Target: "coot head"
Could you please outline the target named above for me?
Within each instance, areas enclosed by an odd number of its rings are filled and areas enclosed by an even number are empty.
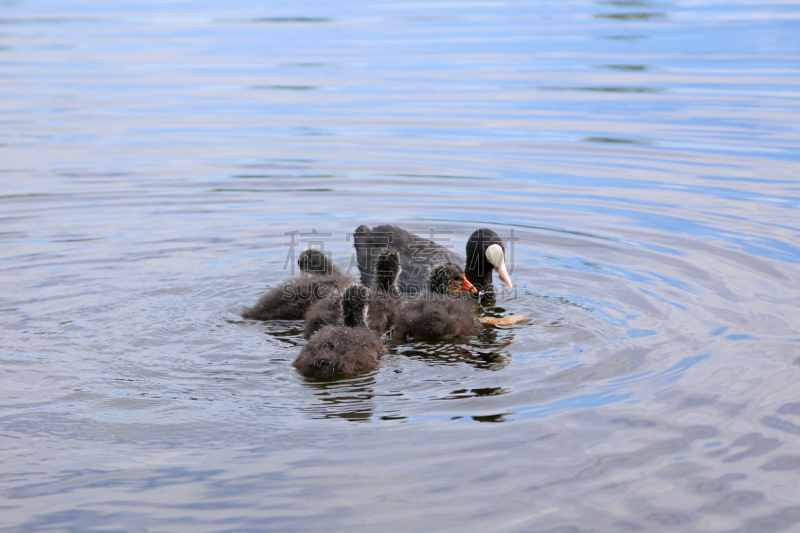
[[[302,273],[308,275],[331,275],[333,272],[333,268],[327,256],[320,250],[309,248],[301,253],[297,262],[299,268]]]
[[[431,268],[429,275],[429,289],[431,293],[446,294],[453,294],[459,291],[469,291],[473,293],[477,293],[477,289],[468,281],[464,272],[461,268],[452,263],[442,263]]]
[[[496,270],[501,281],[511,290],[513,286],[505,266],[505,251],[503,240],[493,231],[487,228],[481,228],[472,233],[466,245],[466,271],[468,279],[480,289],[492,290],[492,272]]]

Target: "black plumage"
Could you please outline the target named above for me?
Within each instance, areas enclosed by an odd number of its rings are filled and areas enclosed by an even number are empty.
[[[457,296],[457,291],[468,290],[466,286],[472,286],[466,280],[465,274],[458,266],[451,263],[443,263],[432,268],[429,274],[429,286],[434,291],[406,303],[397,315],[395,322],[395,338],[401,342],[409,337],[417,338],[448,339],[477,333],[481,325],[477,315],[476,303],[471,299]]]
[[[397,286],[398,279],[402,272],[399,254],[396,250],[389,248],[384,248],[379,254],[376,264],[376,273],[375,288],[371,294],[369,308],[369,326],[378,331],[385,331],[393,324],[396,316],[402,305],[403,297]]]
[[[402,305],[402,295],[396,285],[398,277],[402,271],[399,255],[394,249],[386,248],[379,254],[376,264],[376,284],[369,297],[368,316],[369,327],[377,331],[386,331],[393,323],[396,315]],[[317,331],[327,325],[333,325],[341,322],[342,314],[337,295],[332,293],[329,297],[317,302],[310,307],[305,318],[305,335],[308,339]]]
[[[410,337],[417,338],[448,339],[473,334],[478,331],[480,324],[473,301],[440,294],[427,294],[406,304],[396,320],[395,338],[401,341]]]
[[[319,250],[309,248],[301,253],[297,260],[298,266],[302,274],[309,275],[342,275],[341,271],[331,263],[326,254]]]
[[[449,261],[463,267],[464,260],[446,248],[429,240],[412,234],[404,229],[389,225],[381,225],[370,229],[362,224],[354,231],[354,244],[357,262],[363,283],[367,285],[375,285],[377,258],[381,250],[387,247],[393,248],[399,253],[402,269],[397,285],[402,293],[413,297],[423,293],[429,268],[433,264]]]
[[[339,324],[342,318],[341,303],[341,295],[338,291],[334,291],[325,298],[312,304],[305,315],[305,320],[304,333],[306,338],[310,338],[316,332],[326,326]]]
[[[502,281],[511,289],[512,285],[505,268],[505,249],[502,239],[493,231],[487,228],[482,228],[475,231],[466,242],[466,261],[451,250],[430,240],[412,234],[404,229],[389,225],[380,225],[371,229],[363,224],[354,231],[354,245],[358,265],[363,283],[370,285],[375,282],[375,258],[384,247],[388,246],[398,251],[403,271],[398,281],[398,289],[408,296],[414,297],[426,292],[427,272],[432,266],[444,262],[449,262],[465,269],[468,280],[487,296],[494,296],[492,274],[496,269]]]
[[[343,274],[330,263],[323,253],[317,250],[310,249],[301,253],[298,259],[298,265],[303,275],[283,283],[263,295],[253,307],[244,309],[241,315],[245,318],[259,320],[296,320],[303,319],[307,311],[315,302],[325,299],[340,287],[346,286],[352,282],[351,278]]]
[[[379,362],[379,358],[387,352],[377,332],[367,327],[367,318],[370,290],[361,284],[355,284],[348,287],[342,295],[341,302],[344,325],[328,325],[316,332],[302,350],[292,365],[306,377],[327,378],[342,375],[355,375],[374,370]]]
[[[467,259],[465,269],[467,279],[475,286],[478,291],[491,298],[496,294],[493,284],[493,274],[496,269],[500,278],[508,288],[512,290],[512,284],[505,267],[505,248],[502,238],[489,228],[482,228],[473,232],[466,243],[466,255]]]

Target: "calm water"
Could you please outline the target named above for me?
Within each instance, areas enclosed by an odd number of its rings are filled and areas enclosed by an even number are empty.
[[[262,531],[759,532],[800,531],[800,396],[800,312],[798,205],[800,201],[800,2],[727,0],[341,3],[179,2],[0,2],[0,448],[0,531]],[[531,314],[528,324],[491,329],[461,342],[392,344],[378,371],[358,378],[322,383],[304,381],[290,365],[304,343],[299,322],[262,323],[242,320],[237,311],[291,274],[291,231],[300,246],[323,245],[343,269],[351,263],[350,231],[387,221],[451,243],[458,251],[475,228],[487,225],[512,240],[515,293],[505,294],[484,314]]]

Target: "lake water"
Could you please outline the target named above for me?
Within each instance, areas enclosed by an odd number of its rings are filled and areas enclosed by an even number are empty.
[[[34,2],[0,1],[0,479],[0,531],[258,531],[761,532],[800,531],[800,305],[798,206],[800,202],[800,4],[795,1],[679,0],[278,3],[204,1]],[[301,322],[247,322],[237,311],[292,274],[292,254],[311,244],[326,249],[341,268],[352,268],[350,231],[387,221],[462,249],[475,228],[489,226],[507,239],[515,293],[504,292],[486,315],[530,314],[528,324],[487,329],[473,338],[441,343],[391,343],[376,373],[323,383],[304,380],[290,365],[304,343]]]

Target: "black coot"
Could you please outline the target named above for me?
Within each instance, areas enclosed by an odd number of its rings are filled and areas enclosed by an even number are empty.
[[[402,269],[398,252],[386,247],[378,256],[376,264],[376,283],[374,289],[370,294],[368,319],[369,327],[377,331],[386,331],[393,323],[396,315],[402,304],[402,295],[396,285],[398,277]],[[327,325],[333,325],[341,322],[342,314],[341,307],[335,294],[331,294],[328,298],[317,302],[309,308],[305,318],[305,335],[308,339],[318,330]]]
[[[375,287],[370,299],[369,312],[370,327],[379,331],[385,331],[393,324],[396,316],[402,305],[403,297],[397,285],[398,279],[402,272],[400,257],[396,250],[389,248],[384,248],[380,253],[376,262],[376,274]]]
[[[476,333],[481,325],[478,316],[475,302],[469,298],[461,298],[456,295],[460,291],[477,291],[468,280],[460,267],[452,263],[443,263],[431,269],[428,282],[431,292],[406,303],[399,312],[395,321],[395,338],[399,341],[405,340],[409,337],[416,338],[447,339]]]
[[[302,350],[292,365],[306,377],[327,378],[342,375],[355,375],[373,370],[377,367],[379,360],[387,351],[377,332],[369,328],[367,318],[370,293],[368,288],[360,284],[354,284],[346,288],[340,299],[344,325],[328,325],[316,332]]]
[[[309,249],[301,253],[298,259],[298,265],[303,275],[288,281],[269,291],[260,298],[257,304],[250,308],[245,309],[242,313],[243,318],[259,320],[294,320],[303,319],[308,309],[317,301],[328,297],[331,292],[352,283],[352,279],[339,271],[335,266],[331,264],[323,253],[314,249]]]
[[[494,297],[493,277],[492,273],[496,270],[500,278],[508,288],[513,288],[505,266],[505,251],[503,240],[493,231],[487,228],[477,229],[469,238],[466,245],[466,261],[450,250],[429,240],[412,234],[404,229],[389,225],[377,226],[371,229],[363,225],[357,228],[354,234],[354,244],[357,260],[363,284],[373,284],[375,277],[374,259],[384,247],[389,246],[398,251],[401,259],[402,273],[398,282],[399,289],[405,294],[412,297],[424,293],[429,268],[443,262],[449,262],[464,268],[468,280],[485,296]]]

